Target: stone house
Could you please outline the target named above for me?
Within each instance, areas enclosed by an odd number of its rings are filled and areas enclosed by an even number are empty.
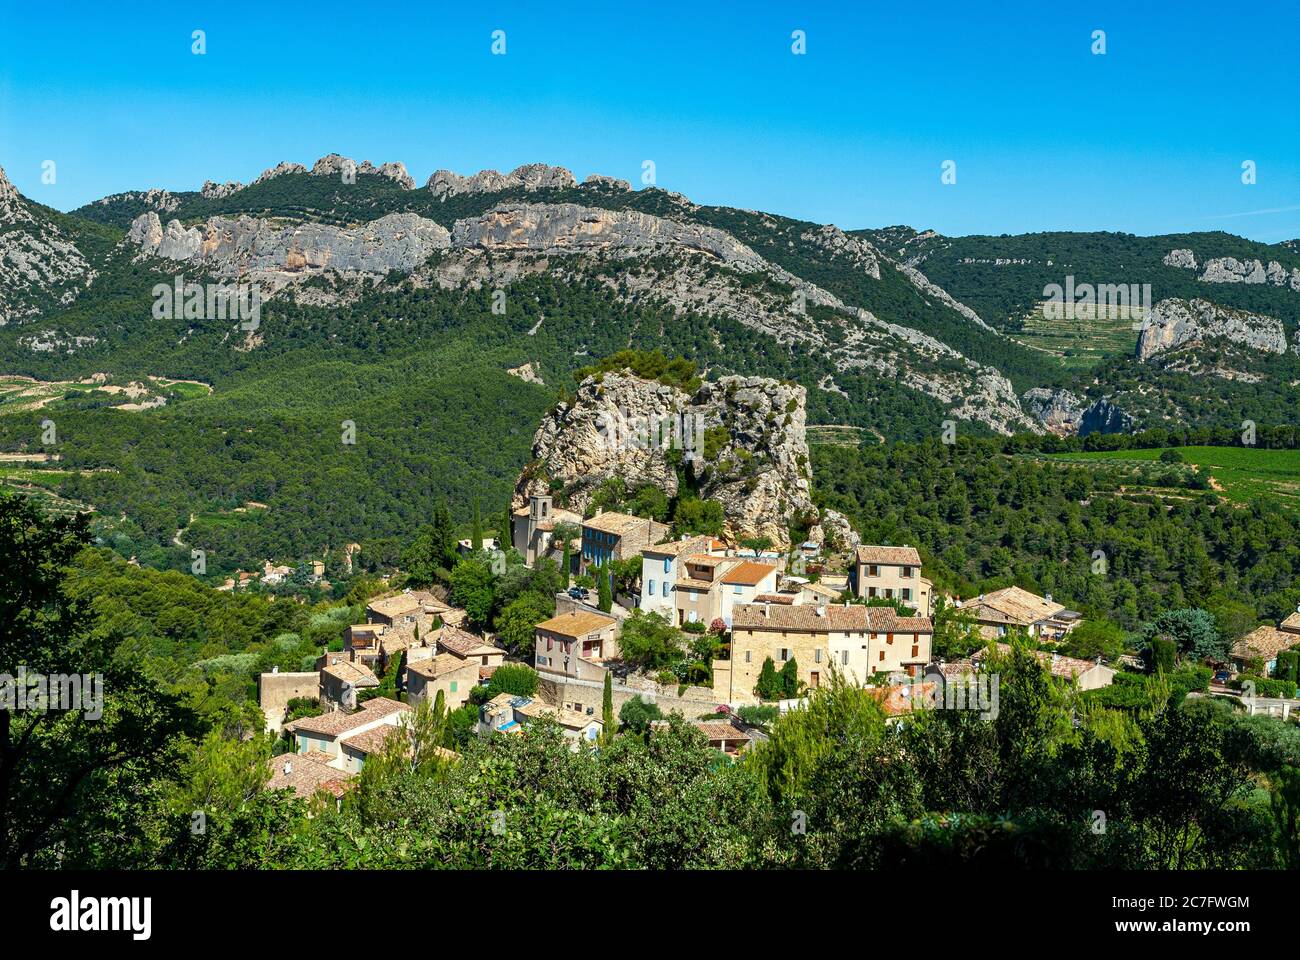
[[[550,705],[534,698],[502,693],[484,705],[480,712],[479,733],[521,734],[532,723],[544,718],[549,718],[557,722],[566,738],[572,741],[573,749],[577,750],[582,742],[593,743],[598,739],[603,728],[602,720],[593,712],[587,713]]]
[[[437,692],[442,691],[446,709],[450,711],[458,708],[467,702],[471,691],[479,682],[480,664],[477,659],[466,659],[450,653],[440,653],[428,659],[408,663],[405,670],[405,685],[408,703],[415,704],[422,699],[428,699],[431,703],[436,700]]]
[[[872,674],[901,672],[916,676],[930,660],[933,625],[928,617],[900,617],[893,608],[856,605],[826,605],[754,603],[734,607],[729,658],[713,661],[714,691],[719,700],[730,704],[755,701],[754,689],[765,660],[770,657],[778,671],[792,658],[796,661],[799,679],[809,688],[819,687],[835,669],[853,683],[864,683]]]
[[[1284,629],[1264,625],[1256,628],[1236,641],[1230,649],[1230,660],[1236,672],[1251,673],[1253,663],[1262,662],[1264,666],[1264,675],[1271,676],[1276,670],[1278,654],[1300,644],[1300,630]]]
[[[286,724],[284,730],[294,736],[297,754],[312,754],[313,758],[340,769],[346,769],[349,760],[342,753],[341,742],[349,736],[362,733],[383,726],[395,727],[400,723],[401,715],[411,710],[408,705],[383,697],[377,697],[362,704],[357,711],[350,713],[339,710],[331,711],[316,717],[306,717]]]
[[[581,671],[580,661],[598,662],[619,657],[617,635],[619,622],[616,618],[588,609],[567,611],[537,625],[535,629],[535,669],[577,677]]]
[[[379,687],[380,683],[374,672],[361,662],[349,660],[344,654],[332,653],[326,655],[326,663],[321,669],[319,675],[319,699],[322,707],[326,709],[351,711],[357,709],[358,695],[362,690]]]
[[[642,548],[641,592],[638,607],[648,613],[655,613],[672,623],[678,623],[675,583],[682,577],[686,565],[685,558],[693,556],[722,557],[726,554],[725,544],[709,536],[699,536],[660,543]]]
[[[618,512],[602,512],[599,507],[595,516],[582,522],[581,545],[581,570],[585,572],[591,568],[639,555],[644,547],[659,543],[671,532],[668,525],[649,519]]]
[[[905,545],[901,547],[873,545],[860,545],[855,552],[855,594],[861,598],[897,599],[911,607],[921,616],[930,616],[933,612],[931,604],[932,583],[921,575],[921,557],[916,549]]]
[[[979,627],[981,634],[989,639],[999,639],[1013,629],[1023,629],[1032,637],[1047,640],[1061,640],[1082,621],[1081,615],[1064,607],[1050,596],[1042,597],[1016,586],[1012,586],[960,602],[960,608],[971,615]]]

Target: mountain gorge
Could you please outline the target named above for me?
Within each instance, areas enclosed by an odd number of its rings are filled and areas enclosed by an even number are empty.
[[[953,238],[905,227],[848,231],[760,212],[696,205],[680,194],[538,164],[466,175],[439,169],[420,187],[402,163],[357,163],[333,153],[310,166],[282,161],[248,183],[207,181],[198,191],[138,190],[115,194],[65,215],[25,199],[0,175],[0,372],[69,384],[96,375],[200,381],[212,392],[172,395],[145,412],[114,410],[100,388],[74,388],[43,403],[40,418],[0,401],[0,450],[28,457],[45,451],[37,424],[45,416],[59,426],[57,494],[125,519],[115,532],[143,550],[201,542],[233,565],[256,556],[300,556],[368,537],[389,553],[441,496],[464,515],[472,499],[505,504],[545,413],[570,395],[573,370],[624,348],[655,349],[694,360],[710,379],[760,377],[799,385],[809,426],[832,425],[885,441],[939,436],[948,420],[970,434],[1113,431],[1193,420],[1206,426],[1275,421],[1278,410],[1297,408],[1300,252],[1217,233],[1142,238],[1121,234],[1053,234]],[[1045,289],[1070,276],[1093,284],[1151,284],[1151,316],[1062,323],[1044,320]],[[255,283],[263,301],[252,333],[233,320],[154,315],[155,291],[181,278],[188,283]],[[340,443],[344,422],[355,424],[356,443]]]

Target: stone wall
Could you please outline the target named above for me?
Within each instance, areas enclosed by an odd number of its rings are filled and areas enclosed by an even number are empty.
[[[613,707],[616,717],[626,701],[639,697],[654,701],[665,715],[676,712],[688,719],[714,713],[719,702],[704,688],[688,687],[684,696],[676,696],[676,687],[668,688],[659,687],[643,690],[615,682],[612,686]],[[542,673],[539,677],[538,696],[551,705],[567,705],[585,713],[586,707],[592,707],[597,718],[601,716],[603,705],[603,682],[566,679],[557,675]]]
[[[258,693],[259,705],[264,712],[268,731],[279,734],[289,700],[302,697],[318,698],[320,693],[320,676],[318,672],[279,672],[260,674],[258,678]]]

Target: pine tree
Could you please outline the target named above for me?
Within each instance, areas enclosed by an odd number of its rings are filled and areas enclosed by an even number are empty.
[[[473,520],[471,538],[471,549],[476,552],[483,550],[483,534],[480,507],[478,500],[475,498],[473,510]]]
[[[602,704],[602,743],[607,745],[613,742],[616,725],[616,721],[613,707],[612,686],[612,674],[606,670],[604,681]]]

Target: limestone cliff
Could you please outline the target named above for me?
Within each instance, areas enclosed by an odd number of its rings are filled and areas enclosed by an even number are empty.
[[[1221,339],[1258,351],[1279,354],[1285,353],[1288,347],[1284,327],[1280,319],[1229,308],[1198,298],[1189,300],[1167,299],[1156,304],[1148,321],[1144,326],[1137,342],[1136,355],[1140,360],[1148,360],[1159,354],[1211,339]]]
[[[533,444],[534,463],[518,479],[515,504],[523,505],[528,495],[556,489],[572,510],[583,511],[591,502],[594,492],[606,479],[619,478],[631,492],[642,484],[653,484],[671,497],[680,492],[675,460],[682,459],[687,478],[702,497],[722,504],[729,538],[768,537],[778,544],[787,544],[791,523],[817,519],[809,494],[809,466],[805,427],[805,388],[765,378],[730,376],[702,384],[694,393],[642,379],[627,370],[589,377],[579,386],[572,403],[562,402],[539,425]]]

